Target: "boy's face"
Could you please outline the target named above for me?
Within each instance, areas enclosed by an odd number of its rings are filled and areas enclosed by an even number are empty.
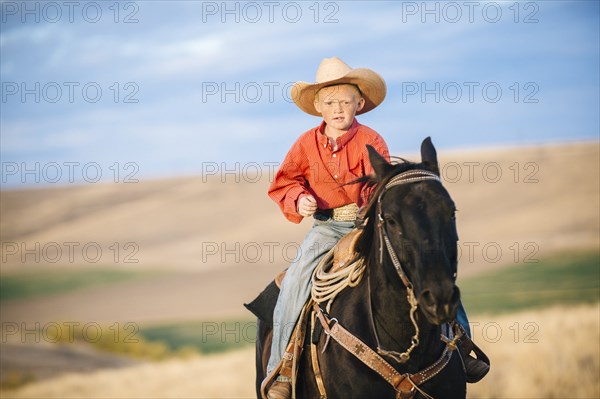
[[[314,104],[317,111],[321,113],[326,124],[338,130],[347,131],[353,123],[356,113],[363,108],[365,101],[360,94],[358,90],[355,86],[347,84],[324,87],[316,95]]]

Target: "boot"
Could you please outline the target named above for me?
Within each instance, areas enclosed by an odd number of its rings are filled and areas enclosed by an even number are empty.
[[[483,379],[490,369],[490,363],[489,359],[481,349],[475,345],[469,337],[465,336],[460,341],[459,348],[466,374],[466,381],[469,383],[475,383]],[[475,352],[477,357],[471,356],[471,352]]]
[[[292,389],[291,382],[288,378],[279,376],[276,381],[272,384],[267,393],[267,399],[290,399],[291,397]]]
[[[267,399],[290,399],[292,395],[292,388],[291,379],[293,371],[292,368],[294,347],[294,343],[290,342],[283,356],[281,366],[279,370],[279,374],[267,392]]]

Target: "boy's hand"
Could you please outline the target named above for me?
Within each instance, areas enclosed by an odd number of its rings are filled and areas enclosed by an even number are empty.
[[[303,195],[298,201],[298,212],[301,216],[306,217],[312,216],[316,212],[317,208],[317,203],[315,199],[312,195]]]

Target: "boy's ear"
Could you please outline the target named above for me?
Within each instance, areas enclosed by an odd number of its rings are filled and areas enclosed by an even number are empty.
[[[361,111],[363,108],[366,102],[364,98],[362,97],[360,97],[358,106],[356,110],[357,113]]]
[[[314,106],[317,112],[320,112],[318,113],[322,114],[321,107],[321,105],[318,99],[318,97],[316,94],[314,101]]]
[[[422,162],[429,170],[433,172],[439,176],[440,175],[437,157],[437,153],[435,148],[433,145],[430,137],[426,137],[423,141],[421,145],[421,154]]]
[[[384,176],[394,167],[370,145],[366,145],[369,156],[370,163],[374,170],[377,180],[381,181]]]

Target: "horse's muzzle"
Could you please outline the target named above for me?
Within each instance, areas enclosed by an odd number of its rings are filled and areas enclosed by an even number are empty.
[[[440,324],[453,321],[456,317],[460,298],[460,293],[459,289],[456,285],[448,283],[449,284],[441,284],[434,287],[425,289],[419,293],[418,300],[419,306],[427,319],[433,324],[439,325]]]

